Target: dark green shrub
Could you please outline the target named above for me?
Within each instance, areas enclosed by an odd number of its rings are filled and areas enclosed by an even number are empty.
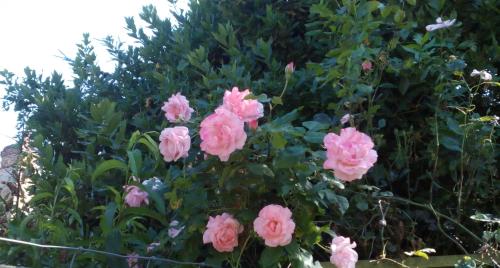
[[[241,240],[250,236],[251,224],[260,209],[268,203],[287,204],[297,225],[293,243],[286,247],[267,248],[257,239],[251,239],[241,259],[242,267],[287,265],[313,267],[313,260],[328,261],[329,255],[320,247],[329,245],[331,229],[355,240],[360,258],[399,257],[403,252],[429,247],[444,255],[477,250],[485,243],[495,245],[499,240],[480,238],[485,225],[468,217],[477,213],[498,214],[498,116],[500,97],[497,82],[485,82],[469,75],[473,69],[486,69],[495,75],[500,62],[498,1],[281,1],[192,1],[189,13],[176,15],[178,27],[158,17],[153,7],[145,7],[141,15],[153,33],[150,37],[130,19],[125,20],[130,34],[141,45],[125,47],[109,37],[104,42],[117,65],[113,73],[102,72],[97,65],[89,37],[85,36],[78,53],[70,62],[74,71],[74,86],[67,87],[57,73],[45,78],[28,69],[20,81],[7,71],[2,73],[7,92],[3,106],[14,105],[25,135],[30,135],[38,169],[29,164],[26,171],[34,182],[30,213],[16,213],[10,225],[9,236],[43,243],[91,247],[124,254],[135,252],[145,256],[148,243],[161,242],[157,255],[181,260],[212,263],[216,266],[235,264],[234,256],[217,252],[202,243],[202,235],[209,215],[217,215],[223,209],[235,215],[245,227]],[[247,145],[224,163],[213,157],[204,160],[197,135],[199,122],[221,103],[223,91],[233,87],[248,88],[266,105],[265,116],[258,131],[248,133]],[[339,118],[348,113],[352,115],[351,124],[373,137],[379,156],[377,164],[362,180],[344,185],[321,166],[325,158],[321,140],[327,132],[339,132]],[[173,164],[163,163],[157,147],[158,133],[169,124],[159,108],[174,92],[182,92],[196,109],[196,115],[188,125],[193,140],[189,157]],[[4,262],[35,266],[55,266],[70,263],[71,253],[4,246],[0,254]],[[149,190],[152,200],[149,206],[136,209],[123,206],[122,186],[138,178],[142,181],[159,177],[165,186],[161,193]],[[77,258],[80,267],[126,265],[117,259],[81,253]],[[429,32],[424,29],[440,15],[458,20],[452,27]],[[186,227],[176,240],[168,236],[169,222],[176,219]],[[294,61],[297,68],[285,87],[285,64]],[[363,70],[362,65],[366,60],[372,63],[371,70]]]

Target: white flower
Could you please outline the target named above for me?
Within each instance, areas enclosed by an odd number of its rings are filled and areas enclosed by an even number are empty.
[[[447,28],[451,26],[455,23],[456,19],[443,21],[441,17],[438,17],[436,20],[436,24],[431,24],[426,26],[426,30],[430,32],[438,29]]]
[[[477,76],[479,75],[482,80],[488,81],[492,80],[492,75],[485,70],[478,71],[477,69],[474,69],[470,75],[471,75],[471,77]]]
[[[181,226],[177,227],[179,224],[179,222],[175,220],[169,224],[168,235],[172,239],[178,236],[180,232],[184,229],[184,226]]]
[[[349,122],[349,121],[351,117],[351,115],[349,114],[345,114],[340,120],[341,124],[345,124],[345,123]]]

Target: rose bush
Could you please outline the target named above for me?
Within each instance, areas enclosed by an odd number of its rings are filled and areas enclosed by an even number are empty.
[[[100,70],[89,36],[85,35],[76,57],[68,60],[75,72],[71,86],[56,72],[48,78],[29,69],[21,79],[4,70],[1,82],[6,88],[4,106],[13,105],[20,115],[21,137],[34,149],[25,153],[20,172],[33,180],[32,198],[27,208],[16,209],[4,233],[8,237],[50,244],[95,248],[132,257],[127,259],[88,253],[74,255],[75,267],[121,267],[134,266],[165,267],[165,263],[153,260],[149,264],[137,256],[155,256],[219,267],[320,267],[320,261],[351,268],[358,259],[396,257],[429,246],[442,255],[495,249],[499,232],[493,215],[499,214],[496,198],[500,192],[498,177],[498,78],[499,54],[496,37],[500,35],[495,1],[460,2],[444,1],[206,1],[192,1],[189,12],[176,15],[177,27],[159,16],[153,7],[145,7],[141,15],[150,30],[138,28],[132,18],[126,18],[129,35],[141,45],[126,47],[109,36],[104,42],[117,67],[110,73]],[[0,259],[6,263],[37,267],[69,266],[74,256],[65,251],[43,250],[0,244]]]

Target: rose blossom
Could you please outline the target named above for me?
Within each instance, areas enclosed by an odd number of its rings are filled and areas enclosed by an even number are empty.
[[[138,257],[139,256],[136,252],[129,254],[127,258],[127,261],[129,268],[138,268],[140,267],[137,256]]]
[[[295,227],[295,223],[292,219],[292,212],[288,208],[277,205],[268,205],[261,209],[258,217],[253,221],[254,229],[260,237],[264,239],[267,246],[272,247],[283,246],[287,245],[291,242]]]
[[[161,109],[165,112],[165,116],[169,122],[173,123],[179,121],[179,120],[184,121],[190,121],[191,115],[194,110],[189,106],[189,102],[186,97],[177,92],[177,94],[173,94],[163,106]]]
[[[126,194],[125,199],[125,203],[127,204],[131,207],[140,207],[143,203],[147,205],[149,204],[148,196],[148,192],[142,191],[139,187],[132,185],[128,185],[124,186]]]
[[[450,27],[455,23],[456,19],[443,21],[441,17],[438,17],[436,20],[436,24],[431,24],[426,26],[426,30],[430,32],[438,29],[446,28]]]
[[[232,252],[234,248],[238,246],[238,234],[243,232],[243,226],[231,215],[227,213],[223,213],[222,215],[218,215],[214,217],[209,217],[207,228],[203,235],[203,240],[204,244],[211,243],[215,249],[219,252]]]
[[[257,119],[263,117],[263,105],[259,101],[252,99],[245,99],[245,97],[251,93],[248,89],[240,92],[237,87],[233,87],[231,91],[226,90],[224,94],[222,108],[226,109],[236,114],[241,120],[245,122],[249,122]]]
[[[345,124],[350,121],[351,116],[350,114],[345,114],[340,120],[341,124]]]
[[[202,141],[200,146],[203,151],[209,154],[218,156],[221,161],[227,161],[231,153],[238,149],[242,149],[245,143],[247,136],[244,130],[244,124],[237,115],[225,109],[218,108],[215,112],[204,119],[200,125],[200,137]]]
[[[487,81],[492,80],[492,75],[485,70],[477,71],[479,70],[475,69],[470,73],[471,77],[473,77],[479,75],[481,79]]]
[[[371,61],[367,60],[363,61],[361,65],[363,70],[363,71],[367,72],[371,70],[372,70],[372,68],[373,66]]]
[[[358,259],[358,254],[353,248],[357,247],[355,242],[351,243],[350,238],[346,238],[342,236],[337,236],[332,240],[331,249],[331,253],[330,262],[338,268],[355,268],[355,265]]]
[[[333,169],[336,177],[344,181],[352,181],[361,178],[373,165],[377,160],[377,152],[373,149],[374,145],[370,137],[365,134],[358,131],[354,128],[350,127],[342,129],[339,136],[333,133],[327,134],[324,139],[324,145],[327,150],[326,154],[327,158],[323,165],[325,169]]]
[[[175,161],[182,157],[187,157],[189,149],[190,149],[191,141],[188,128],[181,126],[177,126],[172,128],[167,128],[162,131],[159,138],[160,142],[159,146],[160,152],[164,156],[164,161],[168,162]]]

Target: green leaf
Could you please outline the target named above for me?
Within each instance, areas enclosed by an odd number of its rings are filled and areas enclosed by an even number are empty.
[[[283,102],[281,97],[274,96],[272,99],[272,104],[279,105],[283,105]]]
[[[135,177],[140,177],[140,171],[142,167],[142,155],[141,151],[135,149],[131,151],[127,151],[128,158],[129,160],[129,165],[131,172],[132,170],[132,175],[137,176]]]
[[[285,253],[283,247],[265,247],[260,256],[259,262],[260,266],[264,268],[271,267],[277,267],[278,264],[281,258]]]
[[[448,149],[452,151],[461,152],[461,150],[460,143],[455,139],[451,137],[447,136],[441,136],[440,139],[440,144],[441,144]]]
[[[327,200],[329,204],[333,204],[339,211],[342,215],[346,212],[349,206],[349,203],[346,197],[339,195],[338,195],[333,191],[329,189],[323,189],[318,192],[319,196],[322,198]]]
[[[304,140],[311,143],[322,144],[323,142],[323,140],[326,134],[321,132],[308,131],[304,137]]]
[[[52,199],[54,195],[52,194],[54,193],[44,192],[40,192],[42,193],[37,193],[29,202],[32,204],[34,204],[39,201],[46,199]]]
[[[416,4],[416,0],[406,0],[407,3],[413,6],[417,5]]]
[[[293,262],[294,265],[292,265],[293,267],[304,268],[322,268],[321,264],[317,261],[314,261],[312,254],[308,251],[304,249],[300,248],[300,249],[296,255],[292,256],[289,257],[295,260]]]
[[[166,219],[163,215],[152,210],[146,207],[129,207],[124,209],[123,215],[127,216],[128,215],[137,216],[141,216],[146,217],[157,220],[159,222],[165,226],[168,226],[168,223]]]
[[[270,177],[274,177],[275,175],[273,171],[265,164],[262,164],[250,163],[246,165],[248,166],[247,167],[250,172],[256,175],[260,176],[264,175]]]
[[[104,234],[105,234],[109,233],[112,229],[114,224],[114,216],[117,210],[117,206],[115,202],[111,202],[107,204],[107,205],[100,221],[100,225],[102,229]]]
[[[126,172],[128,168],[126,164],[118,160],[113,159],[111,160],[107,160],[103,162],[102,162],[97,166],[92,175],[92,181],[93,181],[98,177],[104,173],[110,170],[114,169],[118,169],[123,171]]]
[[[302,125],[308,129],[310,131],[312,131],[325,130],[329,128],[329,124],[323,123],[316,121],[307,121],[302,123]]]
[[[454,133],[459,135],[463,135],[463,131],[460,126],[458,122],[458,121],[451,117],[447,117],[446,121],[447,123],[448,128],[454,132]]]
[[[282,133],[278,132],[271,134],[271,142],[272,146],[276,149],[282,149],[286,146],[287,142]]]

